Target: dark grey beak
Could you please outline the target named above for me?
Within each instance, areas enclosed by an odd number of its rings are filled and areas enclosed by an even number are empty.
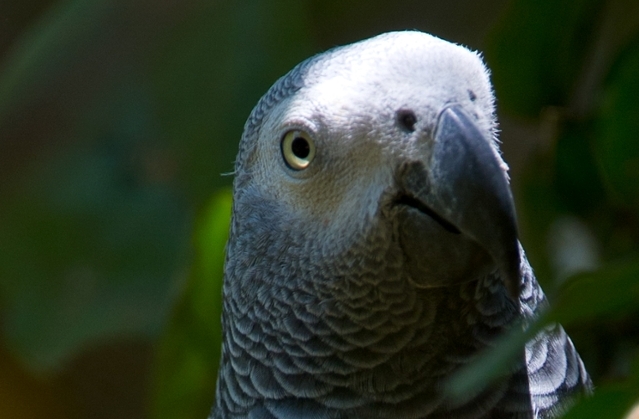
[[[434,210],[487,250],[501,271],[507,288],[513,297],[518,297],[520,278],[520,256],[515,208],[510,188],[504,171],[488,140],[483,136],[474,123],[459,106],[449,106],[440,114],[430,163],[429,178],[435,202],[430,202]]]
[[[446,108],[440,113],[430,160],[426,166],[427,186],[415,197],[441,218],[444,226],[446,222],[474,241],[488,253],[500,271],[506,287],[515,301],[518,300],[520,279],[520,255],[516,217],[513,199],[505,172],[502,168],[498,157],[488,141],[464,110],[460,106],[454,105]]]

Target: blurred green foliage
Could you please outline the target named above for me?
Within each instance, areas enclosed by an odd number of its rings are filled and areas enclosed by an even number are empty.
[[[516,0],[491,34],[486,54],[493,76],[501,112],[515,119],[531,121],[537,128],[538,141],[517,184],[522,239],[536,273],[550,297],[552,308],[528,333],[549,323],[560,322],[566,327],[581,354],[596,385],[595,396],[576,405],[567,417],[574,418],[621,417],[639,397],[639,213],[637,169],[639,165],[639,90],[639,2],[615,0],[605,1],[575,0],[548,1]],[[527,334],[519,332],[508,338],[502,347],[482,359],[500,367],[509,352]],[[475,382],[482,372],[484,380],[495,373],[478,365],[466,372]],[[459,376],[457,382],[462,390],[463,376]]]
[[[605,2],[598,0],[574,0],[540,1],[523,0],[511,2],[507,13],[493,30],[488,41],[487,55],[498,91],[500,106],[512,113],[535,118],[543,107],[551,105],[561,105],[566,103],[593,36],[592,28],[598,22],[598,15]]]
[[[0,388],[12,388],[11,397],[0,397],[1,417],[39,417],[47,409],[55,417],[116,417],[114,405],[82,407],[77,392],[70,394],[60,380],[81,354],[122,339],[137,339],[154,346],[156,352],[147,369],[148,412],[151,418],[203,418],[212,402],[219,351],[221,266],[230,210],[229,175],[243,125],[251,109],[270,84],[299,61],[323,49],[391,29],[418,28],[477,48],[486,33],[482,48],[492,73],[504,128],[504,148],[512,144],[513,176],[524,246],[554,308],[527,333],[556,320],[566,325],[598,387],[595,396],[576,405],[569,418],[620,417],[639,393],[639,47],[639,0],[566,0],[416,1],[250,0],[245,2],[85,0],[31,0],[0,4],[0,36],[4,54],[0,66],[0,314],[6,373],[0,380]],[[526,338],[525,332],[503,338],[505,342],[457,378],[458,392],[490,379]],[[20,391],[43,393],[43,409],[14,407]],[[532,146],[524,147],[520,134],[533,131]]]
[[[195,255],[187,285],[159,342],[152,405],[152,418],[206,418],[213,402],[221,344],[221,278],[224,261],[224,249],[228,235],[231,212],[231,194],[229,190],[224,190],[214,196],[195,225],[194,243]]]
[[[593,136],[592,153],[595,157],[603,182],[608,189],[610,199],[614,205],[627,208],[635,213],[639,207],[639,132],[639,40],[635,39],[632,45],[625,50],[611,69],[595,123],[596,134]]]

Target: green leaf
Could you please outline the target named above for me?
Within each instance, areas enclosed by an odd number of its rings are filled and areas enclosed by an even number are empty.
[[[158,334],[170,307],[172,288],[185,257],[189,226],[189,209],[179,186],[173,182],[172,155],[157,138],[153,104],[136,71],[102,71],[116,60],[106,46],[113,42],[113,25],[131,2],[103,0],[70,0],[56,2],[19,37],[3,62],[0,77],[0,124],[6,149],[17,162],[5,157],[3,167],[9,167],[12,177],[0,186],[4,194],[0,203],[0,289],[3,305],[2,321],[7,347],[27,365],[39,372],[51,372],[97,341],[130,337],[150,339]],[[131,44],[145,43],[136,38]],[[21,148],[29,152],[15,152]]]
[[[526,342],[533,338],[538,331],[546,324],[545,318],[541,318],[533,324],[527,327],[514,327],[510,332],[496,341],[495,345],[479,354],[475,360],[451,376],[445,383],[444,392],[450,399],[458,401],[468,399],[488,387],[501,376],[506,373],[516,358],[522,354]]]
[[[186,287],[173,313],[171,321],[159,343],[155,368],[155,377],[152,398],[151,417],[155,419],[196,418],[205,418],[213,402],[221,345],[221,291],[223,274],[224,250],[228,234],[231,211],[231,191],[223,190],[213,198],[197,222],[194,235],[195,257]]]
[[[554,187],[563,209],[582,216],[601,206],[605,199],[605,192],[593,154],[591,144],[594,140],[592,124],[582,122],[578,123],[565,121],[558,136],[556,144]]]
[[[597,134],[594,146],[594,155],[598,163],[602,176],[606,181],[606,185],[616,201],[639,210],[639,153],[639,100],[639,76],[639,40],[623,54],[616,64],[605,88],[599,117],[597,121]]]
[[[557,322],[566,327],[575,323],[626,315],[635,311],[639,297],[639,261],[612,266],[590,273],[577,275],[569,279],[561,289],[551,310],[545,313],[532,324],[526,327],[513,327],[512,331],[499,339],[493,347],[478,355],[476,360],[453,375],[445,385],[445,393],[454,400],[461,400],[486,388],[508,370],[517,356],[521,354],[526,342],[544,327]]]
[[[491,69],[500,108],[514,114],[537,117],[542,107],[550,105],[565,105],[586,54],[599,11],[604,2],[600,0],[522,0],[512,2],[489,37],[486,52],[486,58]]]
[[[48,370],[54,368],[90,341],[124,335],[153,335],[158,333],[169,306],[171,284],[185,246],[187,219],[183,204],[171,189],[155,184],[137,184],[138,174],[129,172],[124,161],[108,151],[90,148],[68,154],[32,171],[22,186],[20,195],[1,210],[0,239],[3,247],[0,257],[0,290],[4,299],[5,319],[5,334],[9,347],[34,369]],[[130,182],[128,187],[122,188],[121,182]]]
[[[593,396],[581,399],[575,406],[574,405],[562,419],[578,419],[625,418],[631,407],[639,401],[639,358],[637,358],[634,363],[632,375],[618,382],[605,384],[596,388]]]
[[[616,317],[628,314],[636,310],[639,299],[639,261],[633,261],[626,263],[609,265],[594,272],[579,274],[569,279],[562,288],[558,296],[554,299],[550,320],[566,326],[578,322],[587,322],[596,319],[602,320],[607,318]]]

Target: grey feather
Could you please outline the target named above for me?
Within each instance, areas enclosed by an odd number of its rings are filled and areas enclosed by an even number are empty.
[[[259,102],[246,123],[236,163],[233,214],[225,264],[222,355],[215,402],[211,419],[368,418],[554,418],[562,412],[573,393],[590,391],[590,381],[576,350],[560,325],[549,327],[529,342],[508,376],[469,400],[457,401],[442,397],[442,382],[515,324],[533,320],[547,303],[518,242],[505,163],[501,160],[496,141],[493,98],[487,71],[476,53],[419,32],[390,33],[312,57],[278,80]],[[316,156],[305,170],[293,170],[283,161],[282,138],[293,130],[304,131],[316,146]]]

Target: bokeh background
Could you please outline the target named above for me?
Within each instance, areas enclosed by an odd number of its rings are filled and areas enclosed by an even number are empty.
[[[7,0],[0,2],[0,418],[151,418],[205,418],[212,402],[219,346],[219,291],[230,204],[233,161],[245,118],[264,91],[296,63],[317,52],[390,30],[419,29],[482,51],[491,70],[498,100],[504,155],[510,164],[523,244],[554,308],[546,321],[559,320],[566,325],[598,387],[595,397],[578,404],[571,414],[575,418],[619,418],[639,396],[639,2],[635,0],[396,0]]]

